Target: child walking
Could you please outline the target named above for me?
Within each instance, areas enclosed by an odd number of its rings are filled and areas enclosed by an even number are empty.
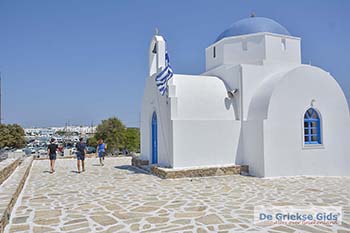
[[[97,149],[97,151],[101,167],[102,166],[104,166],[104,162],[103,164],[105,154],[106,152],[107,146],[108,145],[104,143],[103,140],[104,139],[99,139]]]

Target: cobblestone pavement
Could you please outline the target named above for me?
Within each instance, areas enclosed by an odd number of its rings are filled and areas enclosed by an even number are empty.
[[[234,176],[168,180],[163,180],[152,175],[146,174],[130,166],[130,158],[111,159],[106,159],[104,167],[99,166],[96,159],[87,159],[87,172],[80,174],[75,173],[76,161],[72,159],[58,160],[55,174],[49,174],[48,161],[34,161],[30,175],[11,216],[10,223],[6,228],[6,232],[164,232],[266,232],[350,232],[350,177],[345,178],[335,177],[324,178],[320,177],[299,177],[264,179],[240,176]],[[258,227],[253,224],[253,206],[266,204],[281,205],[331,205],[342,206],[345,215],[343,225],[327,226],[271,226],[264,228]]]

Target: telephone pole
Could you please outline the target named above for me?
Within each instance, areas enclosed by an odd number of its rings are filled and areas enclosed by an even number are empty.
[[[0,73],[0,124],[2,124],[2,91],[1,80],[2,82],[1,72]]]

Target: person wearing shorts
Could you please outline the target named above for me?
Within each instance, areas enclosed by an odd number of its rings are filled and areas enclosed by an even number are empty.
[[[51,173],[55,172],[55,163],[57,155],[56,152],[58,148],[57,144],[55,144],[55,139],[53,138],[52,137],[50,145],[48,147],[48,154],[50,162],[50,173]]]
[[[80,173],[80,162],[81,160],[82,170],[84,173],[85,171],[85,154],[87,154],[87,150],[86,145],[83,141],[83,138],[80,138],[79,141],[76,146],[77,150],[77,165],[78,173]]]
[[[98,144],[96,150],[97,151],[101,167],[102,166],[104,166],[104,163],[103,162],[107,147],[107,143],[106,145],[103,141],[103,139],[99,139]]]

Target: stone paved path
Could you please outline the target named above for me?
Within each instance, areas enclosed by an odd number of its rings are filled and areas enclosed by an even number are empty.
[[[101,168],[95,159],[87,159],[87,172],[80,174],[75,173],[75,159],[57,160],[57,172],[53,174],[48,174],[48,161],[34,161],[30,175],[11,216],[10,222],[5,232],[162,232],[247,232],[337,232],[341,233],[350,232],[350,177],[344,178],[326,178],[304,177],[265,179],[237,176],[216,177],[188,179],[164,180],[149,174],[145,174],[131,167],[129,158],[120,158],[116,159],[106,159],[105,166]],[[266,228],[257,227],[252,222],[254,206],[263,204],[286,205],[342,205],[345,213],[343,225],[339,226],[270,226]]]

